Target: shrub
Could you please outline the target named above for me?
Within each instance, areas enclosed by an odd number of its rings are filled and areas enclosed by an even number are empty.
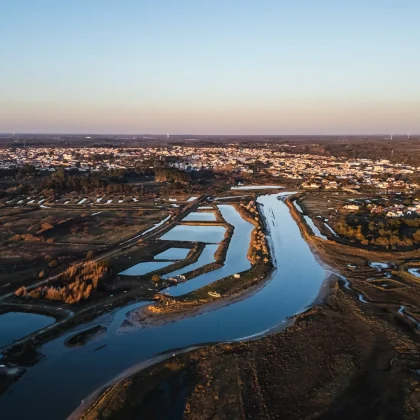
[[[23,286],[21,287],[15,291],[15,295],[19,297],[23,297],[27,295],[27,291],[25,287]]]
[[[89,261],[84,263],[74,265],[70,267],[59,276],[59,283],[47,286],[41,286],[31,291],[29,294],[32,298],[41,298],[58,301],[62,301],[69,304],[74,304],[83,299],[88,299],[93,292],[98,287],[99,283],[105,276],[109,269],[109,265],[96,263],[97,262]]]
[[[95,252],[91,250],[92,251],[88,251],[86,255],[86,259],[91,259],[95,256]]]

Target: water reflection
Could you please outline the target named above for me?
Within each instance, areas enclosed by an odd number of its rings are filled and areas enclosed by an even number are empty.
[[[206,244],[197,261],[191,264],[180,269],[167,274],[162,277],[166,277],[164,278],[179,276],[177,275],[182,275],[202,267],[215,261],[214,255],[217,250],[218,245],[212,244]]]
[[[189,214],[181,221],[198,221],[205,222],[207,221],[214,222],[218,221],[214,212],[193,212]]]
[[[165,240],[182,241],[199,242],[214,243],[218,243],[222,241],[224,237],[226,230],[225,226],[197,226],[181,225],[177,225],[172,229],[168,232],[163,235],[160,239]]]
[[[0,315],[0,348],[9,344],[16,340],[24,337],[55,322],[54,318],[42,315],[32,313],[16,312],[8,312]]]
[[[169,294],[173,296],[179,296],[185,294],[228,276],[245,271],[251,268],[251,264],[247,257],[251,236],[254,225],[243,219],[233,205],[219,205],[218,207],[223,217],[230,225],[234,226],[234,230],[231,239],[224,264],[221,268],[205,273],[188,281],[169,288]]]
[[[192,317],[155,327],[145,327],[120,336],[116,333],[126,318],[126,313],[144,304],[133,304],[101,317],[90,324],[109,325],[107,337],[79,348],[68,349],[63,343],[74,331],[44,345],[41,350],[46,356],[43,361],[27,371],[0,399],[0,413],[13,413],[13,419],[28,419],[64,418],[77,407],[82,399],[123,371],[162,352],[206,342],[218,342],[252,336],[279,326],[289,317],[305,309],[316,298],[324,278],[324,272],[316,260],[309,247],[302,238],[298,227],[292,218],[286,205],[277,199],[279,194],[259,197],[258,201],[262,206],[270,234],[269,242],[277,267],[268,283],[256,293],[244,300]],[[46,404],[45,395],[55,404]],[[99,346],[106,346],[96,351]]]

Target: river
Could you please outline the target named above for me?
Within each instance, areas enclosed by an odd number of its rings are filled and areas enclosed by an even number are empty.
[[[205,286],[216,281],[229,276],[249,270],[252,266],[247,256],[252,232],[254,228],[253,224],[243,219],[233,205],[219,205],[218,207],[225,221],[234,227],[234,229],[226,255],[225,261],[222,267],[202,274],[188,281],[169,288],[168,291],[171,296],[180,296]],[[215,228],[206,226],[212,230]]]
[[[0,399],[0,411],[5,418],[24,419],[64,418],[77,408],[81,400],[128,368],[170,350],[204,343],[230,341],[247,338],[281,328],[286,319],[302,311],[312,303],[319,293],[325,274],[301,234],[287,207],[278,197],[288,193],[259,196],[259,200],[269,233],[268,238],[276,268],[266,285],[247,298],[192,317],[155,327],[147,327],[122,333],[120,327],[128,312],[144,304],[132,304],[100,317],[87,325],[81,326],[42,346],[40,350],[45,356],[41,361],[27,371]],[[109,327],[106,337],[78,348],[69,348],[64,345],[66,339],[88,326],[99,324]]]
[[[32,313],[16,312],[8,312],[0,315],[0,348],[7,345],[16,340],[32,333],[54,323],[55,319],[51,317]]]

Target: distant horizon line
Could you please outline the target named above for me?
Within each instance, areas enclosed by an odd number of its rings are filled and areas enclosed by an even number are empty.
[[[271,136],[280,137],[284,136],[291,137],[302,137],[317,136],[334,137],[341,136],[356,137],[365,136],[367,137],[382,136],[405,137],[420,136],[420,133],[376,133],[372,134],[362,133],[353,134],[345,133],[322,134],[317,133],[307,134],[292,134],[288,133],[280,134],[263,134],[259,133],[247,134],[229,134],[223,133],[211,134],[207,133],[201,134],[195,133],[105,133],[83,132],[36,132],[0,132],[0,136],[8,136],[12,137],[18,135],[36,135],[55,136],[59,135],[66,136],[131,136],[158,136],[167,137],[169,134],[169,138],[172,136],[219,136],[236,137],[245,136],[249,137],[264,136]]]

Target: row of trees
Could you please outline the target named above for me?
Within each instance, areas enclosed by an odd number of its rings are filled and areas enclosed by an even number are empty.
[[[241,209],[247,213],[248,213],[249,217],[255,220],[259,225],[253,230],[251,237],[251,248],[248,256],[252,265],[254,265],[262,260],[265,264],[269,262],[269,250],[267,242],[266,237],[259,224],[261,221],[260,219],[258,210],[254,201],[251,201],[246,205],[242,203],[240,205]]]
[[[52,238],[45,240],[45,238],[41,236],[36,236],[32,234],[28,233],[26,234],[17,234],[12,236],[9,240],[12,241],[32,242],[45,242],[52,243],[54,242]]]
[[[334,229],[338,235],[351,239],[355,239],[364,245],[393,246],[409,247],[420,244],[420,229],[416,229],[420,226],[420,219],[373,219],[375,220],[358,217],[347,216],[342,218],[333,224]]]
[[[19,288],[15,293],[16,296],[28,296],[35,299],[44,299],[64,302],[68,304],[74,304],[89,298],[93,292],[97,289],[100,282],[106,275],[109,271],[109,265],[92,261],[77,264],[70,267],[63,273],[59,277],[57,284],[41,286],[33,290],[28,293],[25,287]]]
[[[169,167],[164,167],[160,168],[155,168],[155,177],[156,181],[165,182],[174,182],[172,181],[178,182],[187,183],[191,182],[191,178],[190,174],[184,171],[180,170],[176,168]]]

